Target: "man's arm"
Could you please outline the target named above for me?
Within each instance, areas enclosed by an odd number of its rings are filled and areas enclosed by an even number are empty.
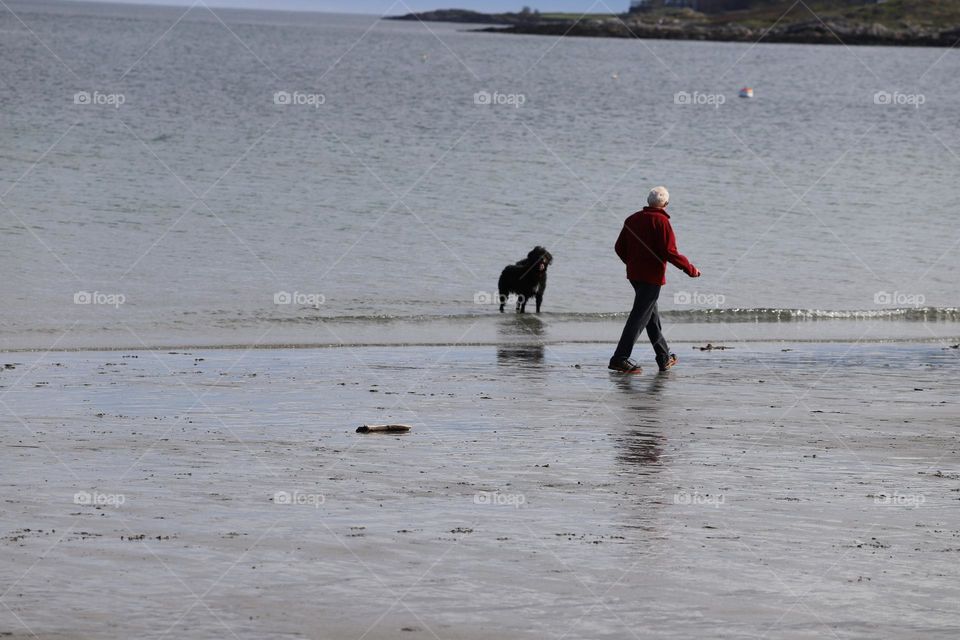
[[[678,251],[675,235],[671,225],[668,220],[664,227],[666,246],[666,256],[668,261],[676,267],[684,271],[689,277],[698,277],[700,272],[687,258]]]
[[[628,229],[625,223],[615,244],[615,251],[618,256],[625,265],[628,261],[629,253],[629,246],[632,234]]]

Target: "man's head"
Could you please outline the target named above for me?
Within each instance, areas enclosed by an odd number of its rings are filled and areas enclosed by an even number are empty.
[[[661,186],[654,187],[649,193],[647,200],[649,206],[657,208],[665,208],[669,202],[669,192],[665,187]]]

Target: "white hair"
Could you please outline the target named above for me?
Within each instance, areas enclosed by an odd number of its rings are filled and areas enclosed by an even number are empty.
[[[666,206],[669,201],[669,192],[664,186],[658,186],[651,189],[647,198],[648,206],[661,208]]]

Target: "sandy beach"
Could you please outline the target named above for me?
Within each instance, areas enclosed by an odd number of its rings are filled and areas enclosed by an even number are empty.
[[[595,345],[464,347],[17,353],[4,355],[0,401],[7,411],[2,432],[0,633],[12,638],[511,638],[824,638],[955,638],[960,631],[960,542],[957,385],[960,352],[941,344],[783,344],[741,344],[727,351],[678,350],[682,365],[671,373],[618,377],[602,368],[606,348]],[[407,435],[361,435],[356,426],[385,421],[414,425]]]
[[[812,14],[846,2],[799,3],[789,15],[751,22],[746,42],[482,34],[456,23],[387,20],[384,16],[443,7],[367,0],[3,0],[2,7],[0,194],[0,640],[624,640],[954,640],[960,637],[960,240],[957,222],[959,50],[769,43],[810,27],[828,42],[851,32]],[[631,354],[647,371],[631,377],[606,368],[639,291],[635,326],[661,327],[680,365],[660,375],[645,335]],[[911,0],[924,24],[954,43],[943,6]],[[604,8],[577,0],[545,0],[540,11],[627,11],[628,0]],[[357,433],[361,425],[410,424],[408,433]],[[864,6],[899,22],[904,2]],[[534,298],[522,316],[500,295]],[[629,332],[614,366],[629,369]],[[473,8],[496,12],[495,3],[463,0]]]

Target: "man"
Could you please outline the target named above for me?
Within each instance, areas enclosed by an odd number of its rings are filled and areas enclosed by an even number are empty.
[[[615,246],[616,253],[626,265],[627,277],[635,291],[635,300],[618,345],[608,367],[613,370],[626,373],[642,373],[641,366],[629,359],[635,343],[641,331],[645,328],[656,354],[656,360],[660,371],[666,371],[677,363],[676,355],[670,353],[668,345],[662,333],[657,304],[661,286],[665,284],[666,265],[668,261],[685,272],[691,277],[700,277],[700,271],[684,256],[678,252],[675,237],[666,208],[669,202],[669,193],[665,187],[660,186],[652,189],[647,198],[648,206],[627,218]]]

